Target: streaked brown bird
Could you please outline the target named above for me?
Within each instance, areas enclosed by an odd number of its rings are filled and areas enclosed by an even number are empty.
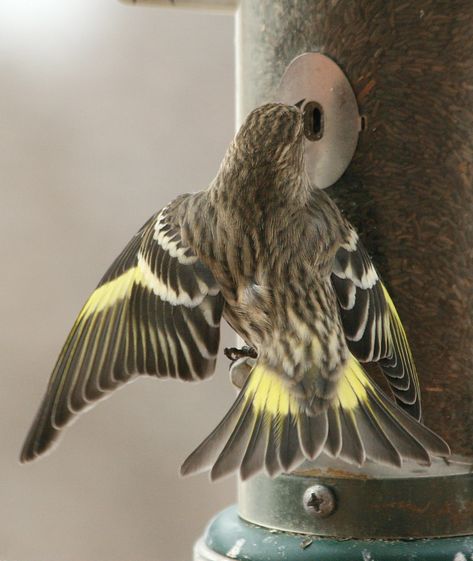
[[[180,196],[149,219],[110,267],[80,313],[59,356],[44,397],[20,455],[23,462],[34,459],[48,449],[61,431],[76,415],[141,373],[196,382],[213,374],[219,343],[219,326],[222,316],[257,354],[257,360],[227,416],[182,465],[182,474],[210,469],[213,480],[237,470],[244,479],[264,469],[271,477],[294,468],[305,458],[313,460],[322,452],[361,465],[367,460],[400,466],[405,458],[428,465],[432,456],[447,456],[450,450],[444,441],[419,422],[421,415],[419,382],[406,335],[392,301],[357,234],[326,193],[311,186],[304,168],[303,115],[299,107],[268,103],[252,111],[228,149],[215,179],[205,191]],[[388,381],[397,403],[388,398],[363,369],[361,362],[377,362]]]

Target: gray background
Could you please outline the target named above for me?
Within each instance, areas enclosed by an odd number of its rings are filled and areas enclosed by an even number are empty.
[[[177,473],[181,461],[218,421],[233,399],[223,360],[214,380],[196,385],[143,379],[119,392],[80,419],[67,433],[54,453],[36,463],[21,467],[17,460],[20,446],[44,391],[54,361],[80,307],[116,254],[146,218],[178,193],[201,189],[212,179],[234,128],[233,18],[185,11],[124,6],[115,0],[2,0],[0,4],[0,256],[2,265],[0,338],[2,367],[0,379],[0,559],[23,561],[190,560],[191,546],[210,516],[234,500],[235,484],[233,479],[210,485],[205,475],[181,480]]]

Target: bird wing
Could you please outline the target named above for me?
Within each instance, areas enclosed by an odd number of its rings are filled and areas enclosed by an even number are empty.
[[[348,346],[355,357],[362,362],[377,362],[385,375],[399,405],[417,419],[421,419],[421,406],[419,380],[407,337],[396,309],[367,252],[355,231],[351,228],[348,241],[339,248],[336,254],[331,278],[338,300],[341,318]]]
[[[21,455],[21,461],[31,460],[49,448],[59,433],[77,414],[140,374],[177,378],[190,381],[203,379],[213,374],[219,342],[219,325],[222,313],[223,299],[211,272],[197,257],[192,249],[182,241],[180,227],[173,219],[173,214],[166,207],[147,221],[114,262],[86,303],[75,322],[57,361],[42,403],[25,442]]]

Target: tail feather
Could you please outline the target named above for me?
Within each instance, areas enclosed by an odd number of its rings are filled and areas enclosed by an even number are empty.
[[[268,440],[265,457],[264,467],[267,473],[270,477],[274,477],[283,471],[279,459],[277,444],[279,439],[277,438],[278,430],[277,425],[278,421],[277,417],[273,417],[268,420],[269,430]]]
[[[440,437],[418,422],[393,402],[370,380],[358,361],[352,356],[339,384],[336,396],[326,411],[312,412],[303,398],[281,376],[257,363],[230,410],[219,425],[185,461],[180,471],[184,475],[211,468],[211,479],[217,479],[238,470],[243,480],[263,470],[272,477],[295,468],[306,458],[313,461],[323,450],[330,455],[362,466],[366,460],[399,467],[407,458],[423,464],[430,464],[431,456],[449,456],[449,447]]]
[[[380,395],[384,397],[383,404],[373,400],[372,407],[373,413],[376,417],[377,423],[387,436],[389,440],[398,451],[402,457],[407,458],[426,465],[430,464],[431,456],[446,456],[450,454],[450,450],[444,441],[429,429],[417,422],[409,415],[403,415],[399,413],[399,409],[390,402],[379,389]]]
[[[340,418],[337,409],[332,407],[327,410],[328,426],[328,431],[327,438],[324,450],[331,456],[334,457],[338,457],[341,451],[342,447],[342,434]]]
[[[280,463],[284,471],[288,472],[297,467],[303,461],[304,456],[301,451],[298,435],[298,430],[297,425],[298,423],[296,415],[290,411],[282,420],[282,427],[279,448],[279,457]]]
[[[366,457],[375,462],[387,465],[402,466],[402,459],[400,454],[378,422],[372,411],[362,402],[360,402],[360,413],[356,415],[356,423],[358,424],[360,432],[363,436],[363,442],[366,453]]]
[[[378,426],[384,431],[389,440],[398,452],[401,458],[408,458],[422,465],[429,465],[431,461],[431,456],[436,455],[429,451],[431,447],[423,442],[422,443],[408,430],[403,427],[403,423],[407,420],[399,416],[393,417],[387,407],[382,407],[376,403],[372,403],[372,410],[376,418]],[[423,437],[420,438],[421,441],[430,440],[430,434],[425,432]]]
[[[351,411],[340,408],[339,411],[342,446],[339,455],[340,458],[346,461],[360,466],[363,465],[366,460],[366,454],[364,444],[358,428],[355,416]]]
[[[448,445],[436,434],[416,420],[386,396],[384,392],[370,380],[358,361],[351,357],[339,389],[337,407],[342,411],[345,418],[349,412],[361,438],[361,446],[367,459],[380,463],[397,466],[402,465],[402,461],[408,459],[423,464],[430,464],[432,456],[447,456],[451,453]],[[360,449],[350,455],[341,450],[340,457],[357,464],[362,455]],[[342,441],[345,446],[345,440],[342,429]]]
[[[211,479],[214,480],[225,476],[237,470],[240,466],[246,451],[254,429],[256,419],[252,409],[251,402],[247,401],[234,429],[223,449],[214,464],[211,470]]]
[[[309,459],[314,459],[319,456],[325,445],[328,439],[329,425],[326,411],[322,411],[319,415],[315,417],[306,415],[301,415],[298,425],[298,436],[302,451],[305,457]]]
[[[240,471],[242,479],[247,479],[258,472],[264,464],[269,435],[269,428],[268,424],[264,422],[264,416],[260,416],[256,419],[253,431],[241,464]]]
[[[212,467],[233,431],[244,408],[245,403],[243,399],[244,395],[241,391],[235,402],[219,424],[206,438],[199,446],[185,461],[181,467],[181,475],[187,475],[191,473],[197,473],[208,470]]]

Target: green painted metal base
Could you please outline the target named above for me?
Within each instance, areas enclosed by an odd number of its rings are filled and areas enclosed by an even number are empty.
[[[279,560],[298,561],[437,561],[469,561],[473,559],[473,536],[469,537],[399,541],[367,540],[338,540],[269,530],[246,522],[239,517],[235,505],[218,514],[210,524],[204,536],[195,546],[194,561],[223,561],[228,558],[249,561],[275,561]]]

